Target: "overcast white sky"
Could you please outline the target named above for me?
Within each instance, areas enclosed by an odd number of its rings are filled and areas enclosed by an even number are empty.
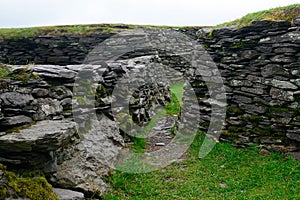
[[[258,11],[270,8],[292,4],[299,3],[299,0],[179,0],[89,0],[0,0],[0,27],[20,27],[39,26],[56,25],[79,24],[104,23],[150,24],[157,25],[214,25],[241,17],[250,12]]]

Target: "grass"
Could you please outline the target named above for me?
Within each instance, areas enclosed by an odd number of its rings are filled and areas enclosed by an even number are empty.
[[[0,78],[4,79],[8,78],[8,77],[10,73],[10,71],[8,67],[2,66],[0,64]]]
[[[275,8],[267,10],[252,13],[248,14],[241,18],[233,21],[217,25],[217,27],[221,27],[228,26],[236,25],[239,27],[250,25],[252,21],[259,20],[285,20],[291,22],[295,18],[300,17],[300,4],[294,4],[288,6]]]
[[[139,137],[133,138],[133,148],[137,153],[141,153],[146,146],[147,145],[146,140],[146,139],[142,137],[144,136],[151,132],[154,127],[160,119],[166,116],[178,116],[180,113],[180,108],[183,104],[182,100],[184,91],[183,87],[184,83],[180,82],[175,84],[170,85],[170,89],[172,96],[171,102],[167,102],[165,108],[165,109],[160,108],[155,111],[155,114],[148,123],[147,126],[143,127],[143,131],[138,133],[141,137]],[[174,130],[170,130],[173,131],[174,133]]]
[[[183,98],[184,89],[183,88],[184,82],[180,82],[175,84],[170,85],[170,89],[172,96],[172,100],[171,102],[167,102],[166,107],[166,113],[169,115],[176,115],[178,116],[180,112],[180,108],[183,104],[182,98]]]
[[[52,35],[86,35],[94,33],[99,33],[103,34],[108,33],[114,33],[120,31],[123,27],[127,28],[127,26],[119,24],[91,24],[89,25],[78,25],[56,26],[35,27],[25,28],[4,28],[0,29],[0,39],[12,39],[25,38],[37,36]]]
[[[282,154],[274,153],[269,156],[258,156],[259,148],[245,149],[239,149],[231,147],[228,143],[218,143],[210,154],[202,160],[198,159],[198,152],[203,140],[198,134],[197,137],[191,146],[188,152],[188,158],[184,161],[180,163],[175,163],[161,170],[144,174],[132,174],[120,172],[116,172],[109,180],[113,187],[113,191],[104,196],[104,200],[117,199],[200,199],[275,199],[300,199],[300,163],[295,161],[290,158],[285,158]]]
[[[82,35],[101,34],[118,33],[124,30],[138,28],[175,28],[183,30],[189,27],[185,26],[176,27],[168,26],[160,26],[148,25],[116,24],[88,24],[86,25],[75,25],[53,26],[34,27],[22,28],[0,28],[0,39],[14,39],[34,37],[38,36],[53,35]],[[192,28],[200,28],[202,27],[197,27],[193,26]]]

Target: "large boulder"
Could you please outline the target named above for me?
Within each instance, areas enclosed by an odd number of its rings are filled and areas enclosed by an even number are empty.
[[[104,181],[104,177],[108,177],[114,168],[113,164],[116,160],[120,150],[124,144],[123,138],[121,137],[117,123],[112,121],[105,117],[99,120],[91,120],[90,128],[82,137],[82,141],[76,145],[67,150],[62,162],[58,165],[58,169],[51,179],[52,182],[56,185],[63,188],[71,188],[93,194],[97,192],[101,197],[107,190],[108,184]]]
[[[29,127],[25,129],[17,130],[11,133],[0,133],[0,162],[5,164],[18,166],[22,168],[26,167],[33,168],[38,168],[43,170],[48,173],[56,171],[57,164],[56,159],[57,155],[56,152],[58,149],[67,148],[71,144],[77,141],[78,134],[76,124],[77,123],[65,120],[60,121],[41,121],[36,124]]]
[[[76,137],[77,133],[76,127],[76,123],[66,120],[59,121],[49,120],[44,120],[46,121],[41,121],[34,125],[28,128],[11,133],[6,134],[2,134],[0,138],[0,149],[1,153],[22,152],[29,152],[33,151],[40,152],[47,152],[54,151],[70,143],[73,137]]]

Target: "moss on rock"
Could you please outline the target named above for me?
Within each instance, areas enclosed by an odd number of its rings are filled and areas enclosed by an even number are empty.
[[[47,181],[44,177],[22,178],[18,177],[15,173],[7,171],[5,166],[1,164],[0,165],[0,199],[5,199],[10,197],[17,198],[28,198],[32,200],[38,200],[42,199],[53,200],[57,200],[59,199],[57,195],[53,192],[52,187]]]

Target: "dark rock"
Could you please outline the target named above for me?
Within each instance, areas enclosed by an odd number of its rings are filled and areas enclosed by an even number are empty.
[[[296,26],[300,26],[300,18],[297,18],[293,20],[293,24]]]
[[[7,128],[13,128],[11,127],[19,126],[31,123],[32,121],[33,120],[29,117],[22,115],[18,115],[20,116],[7,117],[0,121],[0,126],[1,126],[0,130],[4,128],[4,127]]]
[[[72,142],[73,138],[77,137],[76,125],[74,122],[68,121],[42,121],[28,128],[20,130],[16,133],[11,133],[4,135],[0,137],[0,147],[1,153],[24,152],[29,152],[33,151],[40,152],[50,152],[67,145]]]
[[[33,88],[32,95],[35,97],[47,97],[49,93],[49,90],[48,89],[40,88],[35,88],[34,90]]]
[[[300,141],[300,134],[294,133],[287,133],[287,135],[286,135],[289,139],[298,141],[299,143]]]
[[[3,106],[12,107],[22,107],[27,105],[35,99],[29,94],[24,94],[16,92],[8,92],[6,93],[0,94],[0,99],[2,100],[2,104]]]

